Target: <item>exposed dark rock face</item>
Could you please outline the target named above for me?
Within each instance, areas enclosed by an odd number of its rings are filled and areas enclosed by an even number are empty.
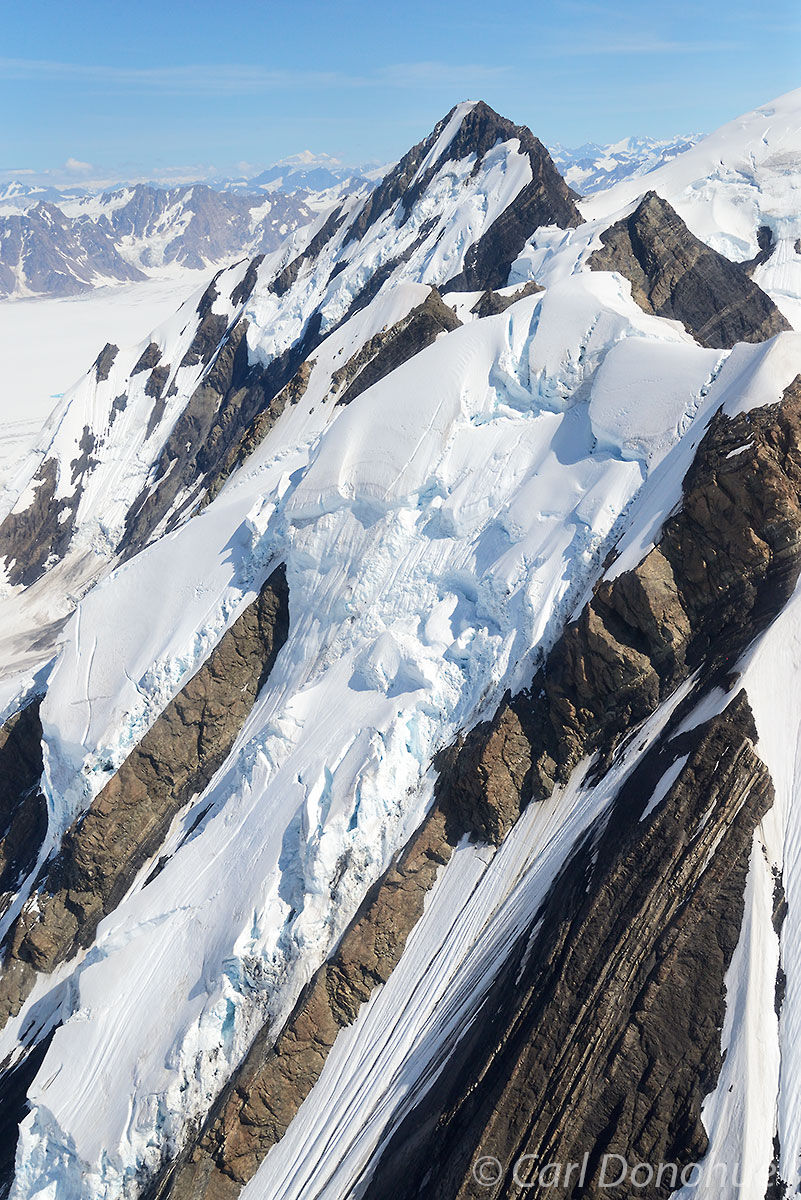
[[[616,1155],[632,1169],[640,1162],[677,1164],[679,1172],[702,1157],[709,1146],[701,1119],[702,1098],[715,1086],[721,1068],[720,1031],[725,1013],[724,977],[739,937],[753,831],[773,799],[768,770],[754,752],[756,731],[742,691],[722,714],[668,744],[666,738],[645,759],[618,796],[611,813],[574,852],[532,923],[533,946],[525,936],[513,949],[470,1031],[454,1047],[442,1078],[396,1132],[366,1193],[368,1199],[547,1195],[537,1184],[539,1170],[551,1163],[586,1163],[584,1187],[577,1168],[558,1190],[567,1197],[603,1195],[627,1200],[635,1190],[628,1180],[621,1186],[599,1186],[620,1176],[619,1160],[610,1159],[604,1177],[604,1155]],[[640,824],[643,809],[665,767],[681,753],[689,757],[663,802]],[[503,1166],[495,1187],[480,1187],[471,1170],[475,1157],[491,1153]],[[651,1200],[666,1198],[677,1186],[671,1172],[635,1191]]]
[[[198,303],[196,311],[201,320],[209,314],[213,306],[220,294],[216,284],[219,279],[223,271],[217,271],[212,278],[203,293]]]
[[[305,262],[314,260],[320,252],[341,226],[345,218],[345,212],[339,207],[331,213],[316,234],[312,237],[304,251],[298,255],[276,276],[271,285],[271,290],[279,296],[284,295],[296,280],[301,268]]]
[[[605,763],[626,732],[649,714],[703,660],[708,676],[722,671],[783,606],[791,594],[801,566],[801,376],[787,390],[782,402],[730,419],[720,413],[713,419],[684,482],[682,508],[665,525],[660,542],[634,570],[599,584],[590,603],[565,630],[528,690],[504,702],[494,719],[470,731],[448,777],[441,780],[442,802],[457,824],[474,829],[478,837],[500,840],[527,800],[547,797],[584,756],[600,750]],[[730,450],[748,447],[730,459]],[[495,797],[496,783],[504,802]]]
[[[159,347],[156,343],[151,342],[146,348],[131,371],[132,376],[147,370],[151,370],[157,366],[161,357],[161,351]]]
[[[512,295],[502,295],[497,292],[490,290],[485,291],[470,311],[479,318],[497,315],[503,312],[514,303],[531,295],[544,290],[541,286],[534,281],[530,281]]]
[[[27,904],[9,932],[0,992],[0,1014],[4,1020],[19,1008],[39,971],[50,972],[79,948],[90,944],[99,921],[119,903],[138,871],[158,849],[173,818],[194,794],[203,790],[228,753],[288,634],[288,594],[284,568],[279,566],[267,580],[258,597],[232,625],[200,669],[171,702],[79,820],[67,831],[58,854],[44,869],[32,904]]]
[[[690,334],[703,346],[729,349],[739,341],[759,342],[791,327],[772,301],[750,278],[744,266],[731,262],[695,237],[670,205],[652,191],[645,195],[632,214],[608,228],[601,236],[603,246],[589,257],[586,265],[595,270],[618,271],[632,283],[632,296],[646,312],[681,321]]]
[[[156,398],[160,398],[168,380],[170,371],[170,364],[165,364],[152,370],[145,386],[145,394]]]
[[[0,553],[4,557],[8,580],[13,585],[30,585],[43,575],[49,559],[62,557],[67,551],[74,529],[74,521],[82,490],[79,485],[70,497],[55,498],[58,482],[58,462],[53,458],[47,458],[42,462],[33,479],[34,496],[28,508],[20,512],[10,512],[0,525]]]
[[[258,280],[258,270],[265,257],[263,253],[254,257],[250,262],[243,278],[237,286],[231,292],[231,301],[234,306],[244,305],[250,298]]]
[[[450,119],[454,110],[452,109],[435,127],[428,137],[410,149],[370,194],[349,229],[349,241],[357,241],[363,238],[369,228],[380,220],[383,215],[391,211],[399,201],[404,201],[420,165],[434,145]]]
[[[242,405],[250,418],[252,408],[258,407],[265,397],[258,386],[260,373],[250,369],[246,339],[247,323],[243,318],[233,328],[212,366],[195,389],[167,439],[156,463],[155,479],[146,486],[128,513],[123,545],[128,556],[146,543],[152,531],[169,510],[180,493],[188,490],[212,470],[229,446],[244,419]],[[216,320],[211,313],[203,321]],[[149,431],[155,428],[156,421],[151,420]]]
[[[70,463],[72,494],[56,498],[59,479],[59,464],[54,457],[44,459],[32,479],[33,497],[27,509],[9,513],[0,525],[0,556],[4,558],[8,581],[13,585],[30,585],[42,576],[51,560],[55,561],[65,555],[72,539],[76,516],[83,491],[85,477],[98,465],[98,460],[91,455],[97,444],[89,426],[84,426],[77,448],[79,452]]]
[[[314,363],[314,359],[305,359],[289,381],[271,401],[254,416],[238,442],[233,443],[227,451],[209,484],[208,489],[199,507],[203,507],[217,496],[227,479],[243,464],[264,439],[288,404],[297,404],[305,393]]]
[[[47,827],[47,805],[38,787],[43,767],[41,742],[42,729],[39,717],[40,698],[36,697],[7,721],[0,730],[0,911],[4,911],[11,895],[34,867]]]
[[[116,397],[112,403],[109,419],[109,430],[113,427],[115,420],[119,413],[125,411],[127,404],[127,394],[122,394]]]
[[[750,260],[741,264],[751,277],[755,270],[769,260],[776,247],[773,233],[769,226],[763,225],[757,229],[757,243],[759,248],[757,254]]]
[[[98,460],[92,457],[92,452],[96,447],[96,440],[89,426],[85,424],[78,445],[80,453],[70,464],[71,468],[71,482],[73,486],[80,479],[98,465]]]
[[[154,396],[155,401],[149,415],[144,438],[148,439],[161,423],[166,409],[166,398],[163,394],[163,389],[169,370],[168,364],[164,375],[156,380],[155,388],[148,392],[153,379],[152,375],[146,387],[146,393]],[[154,371],[153,376],[158,372]]]
[[[216,495],[233,467],[247,457],[242,447],[258,445],[257,426],[263,436],[292,397],[292,389],[283,390],[321,340],[319,314],[308,321],[300,339],[264,367],[249,362],[247,343],[248,321],[242,316],[233,324],[207,373],[202,378],[176,422],[158,458],[153,476],[129,510],[120,550],[128,558],[144,546],[165,517],[167,532],[176,526],[187,511],[199,508],[210,495]]]
[[[484,144],[494,135],[495,142],[517,138],[520,142],[521,151],[528,154],[532,172],[532,179],[468,252],[462,272],[446,284],[448,290],[493,290],[507,285],[511,267],[526,242],[539,226],[555,225],[566,229],[580,225],[583,221],[574,202],[574,195],[559,173],[545,147],[525,126],[518,126],[499,117],[481,101],[467,118],[488,126],[492,133],[481,136]]]
[[[402,320],[376,334],[366,342],[359,352],[332,376],[332,390],[337,396],[337,405],[348,404],[364,391],[435,341],[440,333],[450,331],[462,325],[453,309],[443,302],[438,291],[433,287],[426,300],[415,308]]]
[[[228,322],[225,316],[208,311],[203,316],[193,339],[179,365],[183,367],[189,367],[201,364],[208,365],[220,345],[228,327]]]
[[[13,1184],[15,1160],[20,1124],[28,1113],[27,1093],[45,1057],[54,1033],[54,1029],[9,1069],[7,1062],[0,1064],[0,1196],[5,1200]]]
[[[779,1165],[781,1148],[779,1139],[777,1134],[774,1138],[774,1154],[770,1169],[768,1185],[765,1194],[765,1200],[785,1200],[789,1195],[789,1186],[781,1177],[779,1173]]]
[[[317,971],[301,995],[293,1013],[277,1040],[272,1039],[268,1028],[262,1030],[238,1071],[215,1105],[198,1140],[177,1163],[171,1165],[149,1194],[153,1197],[170,1197],[174,1200],[214,1200],[235,1195],[255,1173],[271,1146],[280,1140],[299,1107],[320,1076],[328,1054],[340,1030],[353,1022],[375,988],[386,981],[400,958],[408,936],[422,914],[425,895],[434,883],[439,868],[449,860],[453,848],[441,813],[435,807],[389,871],[371,889],[331,958]]]
[[[118,352],[118,347],[108,342],[95,360],[95,371],[97,383],[107,380],[112,366]]]

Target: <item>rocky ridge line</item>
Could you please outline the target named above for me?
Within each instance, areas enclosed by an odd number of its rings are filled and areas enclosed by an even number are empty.
[[[680,724],[715,686],[731,688],[731,669],[744,649],[773,620],[792,594],[801,570],[801,376],[786,389],[782,402],[731,418],[715,415],[684,480],[682,506],[665,524],[659,542],[635,569],[599,583],[578,619],[568,625],[529,689],[504,701],[494,719],[472,730],[438,778],[437,799],[450,821],[482,840],[500,841],[527,803],[548,796],[586,756],[595,756],[591,778],[599,778],[644,721],[700,666],[699,680],[604,815],[574,852],[529,929],[510,955],[469,1037],[463,1038],[438,1086],[412,1110],[381,1160],[366,1198],[483,1195],[471,1174],[474,1154],[493,1153],[507,1169],[490,1196],[529,1195],[513,1177],[513,1165],[524,1152],[540,1163],[589,1159],[588,1192],[573,1181],[565,1196],[595,1194],[603,1154],[618,1153],[627,1161],[692,1163],[707,1150],[700,1105],[718,1079],[726,974],[739,934],[753,831],[772,801],[772,783],[754,748],[756,733],[745,693],[739,693],[721,715],[681,735]],[[687,759],[662,803],[641,823],[646,805],[663,775],[683,754]],[[662,1181],[637,1193],[660,1200],[672,1191]],[[604,1191],[623,1200],[630,1188]]]
[[[738,341],[759,342],[792,328],[773,302],[751,278],[745,265],[732,262],[695,237],[668,202],[649,190],[629,216],[618,221],[601,234],[602,247],[593,252],[586,261],[590,269],[621,272],[632,284],[632,297],[648,313],[680,321],[701,346],[731,349]]]
[[[100,920],[117,906],[140,869],[158,849],[174,817],[193,795],[202,791],[227,756],[288,635],[288,593],[284,568],[279,566],[267,579],[257,599],[239,616],[189,682],[169,704],[91,804],[86,813],[69,828],[55,857],[43,867],[34,892],[7,934],[0,988],[0,1017],[3,1022],[19,1011],[39,972],[48,973],[81,948],[90,944]]]
[[[715,1088],[722,1064],[720,1032],[725,1016],[725,979],[740,933],[754,830],[774,799],[769,773],[755,752],[756,730],[742,690],[721,715],[671,740],[675,725],[661,738],[622,787],[614,803],[576,849],[494,981],[473,1024],[448,1057],[448,1066],[432,1089],[397,1128],[365,1193],[365,1200],[516,1198],[549,1194],[536,1181],[547,1163],[585,1165],[560,1178],[558,1192],[568,1200],[595,1195],[627,1200],[635,1193],[649,1200],[667,1200],[681,1171],[702,1159],[710,1146],[701,1117],[703,1100]],[[604,1156],[615,1154],[633,1169],[639,1162],[676,1164],[676,1170],[637,1185],[609,1186],[620,1164],[612,1158],[613,1175],[603,1175]],[[686,754],[686,763],[655,812],[641,822],[644,809],[666,768]],[[503,1169],[492,1187],[480,1187],[471,1169],[477,1156],[491,1154]]]
[[[683,508],[666,525],[659,544],[638,567],[610,583],[601,582],[579,619],[567,628],[530,690],[504,703],[495,719],[471,731],[462,748],[444,756],[433,819],[446,821],[441,849],[455,844],[466,829],[479,839],[499,843],[532,797],[543,798],[589,753],[599,753],[599,771],[627,735],[703,660],[709,679],[725,674],[728,662],[779,610],[791,592],[801,566],[801,378],[788,388],[782,403],[734,418],[715,416],[684,482]],[[694,897],[689,913],[706,904],[700,963],[708,962],[720,930],[724,942],[714,954],[715,971],[701,972],[694,986],[703,1000],[696,1057],[682,1044],[684,1118],[675,1153],[703,1153],[700,1102],[720,1070],[718,1031],[725,972],[739,932],[747,853],[754,827],[770,802],[771,782],[753,751],[754,729],[747,703],[741,694],[725,713],[669,748],[667,734],[648,757],[632,794],[619,796],[610,826],[609,871],[597,869],[595,903],[581,910],[595,952],[600,943],[611,962],[626,951],[631,903],[647,914],[668,896]],[[234,1197],[287,1126],[316,1079],[339,1028],[354,1019],[366,995],[359,985],[359,963],[350,965],[348,1020],[332,1022],[320,1000],[338,960],[334,957],[317,975],[273,1049],[265,1029],[186,1160],[157,1194],[181,1200],[196,1195],[213,1200]],[[642,865],[639,818],[660,777],[685,748],[689,760],[652,821],[653,878],[674,881],[655,891]],[[697,957],[691,928],[673,923],[677,906],[658,918],[641,917],[650,937],[666,927],[665,958],[670,960],[669,940],[681,941],[685,974]],[[557,965],[548,931],[563,929],[556,942],[566,954],[580,932],[567,933],[553,896],[554,911],[541,937],[554,979],[570,978],[567,969]],[[664,1038],[674,997],[651,980],[656,1041]],[[715,816],[691,856],[685,853],[684,830],[701,822],[717,789]],[[588,896],[586,854],[567,873],[572,900]],[[389,974],[410,931],[404,926],[394,947],[386,945],[383,971]],[[627,1079],[622,1064],[608,1054],[594,1084],[601,1089],[604,1070]],[[628,900],[607,898],[614,873],[625,877]],[[409,1167],[403,1150],[400,1163],[385,1169],[394,1189]],[[707,853],[723,835],[730,838],[706,875]],[[601,967],[594,959],[575,992],[585,991]],[[363,944],[358,917],[341,946]],[[521,964],[516,957],[498,988],[504,995]],[[633,998],[620,992],[615,1012],[630,1013]],[[540,1050],[546,1055],[563,1044],[564,1030]],[[751,439],[751,450],[729,458],[730,450]],[[602,912],[609,926],[599,943],[597,922]],[[428,1114],[417,1112],[413,1123],[427,1128]],[[505,1009],[502,1022],[515,1023],[516,1014]],[[460,1081],[471,1095],[474,1083],[465,1076]],[[449,1096],[445,1111],[458,1104],[458,1095]],[[557,1076],[548,1084],[561,1096]],[[719,767],[731,757],[729,774]]]

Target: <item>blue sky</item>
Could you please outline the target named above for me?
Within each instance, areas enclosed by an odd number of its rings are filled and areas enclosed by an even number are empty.
[[[366,4],[366,0],[194,1],[30,0],[24,5],[3,0],[0,25],[0,109],[3,113],[0,172],[49,171],[56,178],[159,176],[233,171],[244,162],[254,168],[306,148],[355,162],[396,158],[459,99],[481,97],[512,119],[527,124],[546,142],[612,141],[633,132],[659,136],[711,128],[801,84],[801,7],[798,0],[683,2],[542,0],[408,0]]]

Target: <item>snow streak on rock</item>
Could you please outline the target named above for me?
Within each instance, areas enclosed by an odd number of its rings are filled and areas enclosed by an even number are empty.
[[[495,1037],[533,1021],[542,1036],[528,1039],[546,1078],[554,1052],[596,1046],[610,1080],[623,1078],[597,1004],[583,1018],[544,995],[577,972],[592,991],[603,963],[624,961],[626,912],[638,912],[641,955],[696,981],[700,1008],[669,1047],[663,990],[642,1011],[655,1074],[684,1061],[681,1120],[664,1094],[643,1128],[683,1155],[732,1145],[731,1123],[770,1096],[779,1123],[759,1119],[747,1163],[766,1175],[775,1132],[783,1177],[795,1183],[797,1084],[791,1041],[798,986],[791,759],[770,730],[770,687],[793,692],[795,661],[779,662],[775,630],[790,619],[795,519],[799,335],[782,331],[766,259],[746,270],[724,262],[666,174],[708,152],[703,143],[650,175],[658,228],[642,238],[640,192],[599,195],[580,211],[545,150],[529,131],[472,102],[458,105],[369,192],[337,200],[275,250],[222,271],[136,347],[108,346],[54,414],[2,502],[2,752],[16,754],[4,844],[11,848],[1,992],[8,1001],[0,1058],[11,1070],[6,1118],[18,1135],[13,1200],[117,1200],[219,1187],[258,1199],[355,1195],[403,1177],[411,1195],[432,1147],[416,1139],[436,1111],[465,1114],[442,1130],[443,1194],[461,1194],[478,1130],[492,1126],[509,1151],[525,1146],[504,1123],[512,1088]],[[769,886],[782,863],[787,910],[781,934],[786,991],[780,1018],[763,1015],[780,936],[768,930]],[[268,645],[251,627],[268,588],[284,597]],[[563,1150],[600,1133],[580,1116],[555,1122]],[[734,333],[705,336],[721,277]],[[714,807],[706,799],[716,757],[729,766]],[[36,826],[36,850],[20,858],[13,830]],[[621,984],[615,1029],[641,1009]],[[661,892],[639,868],[647,851],[667,882]],[[495,1062],[478,1086],[466,1050]],[[753,1041],[767,1028],[772,1051],[757,1070]],[[673,284],[691,272],[691,302],[679,304]],[[735,160],[743,147],[723,130],[720,143]],[[554,1072],[554,1105],[573,1074]],[[774,106],[788,128],[792,97]],[[745,144],[764,117],[744,120]]]

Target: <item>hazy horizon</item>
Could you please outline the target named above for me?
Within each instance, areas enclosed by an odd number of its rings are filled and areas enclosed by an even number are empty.
[[[520,0],[499,0],[489,15],[480,0],[464,0],[456,14],[413,0],[400,11],[386,11],[352,0],[331,7],[312,0],[265,5],[246,0],[228,23],[207,0],[164,6],[145,0],[134,9],[85,0],[78,12],[49,0],[4,13],[4,55],[0,60],[0,92],[9,114],[0,178],[41,178],[61,185],[89,180],[185,180],[244,174],[306,149],[350,164],[391,162],[422,136],[461,98],[480,98],[516,122],[528,125],[547,144],[613,143],[628,135],[662,138],[709,130],[799,85],[801,18],[792,0],[777,0],[768,18],[744,0],[713,0],[702,8],[680,2],[663,11],[625,0],[606,6],[590,0],[558,0],[537,12]]]

